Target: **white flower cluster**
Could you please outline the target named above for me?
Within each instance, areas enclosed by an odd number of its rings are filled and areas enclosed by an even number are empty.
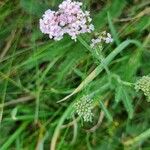
[[[92,101],[89,97],[85,96],[83,96],[83,98],[79,101],[75,102],[74,106],[76,113],[80,116],[78,117],[84,118],[82,119],[86,122],[92,122],[93,115],[92,110],[93,106],[92,105]]]
[[[150,102],[150,77],[148,76],[143,76],[142,78],[137,81],[135,85],[135,88],[138,92],[139,90],[143,91],[144,94],[148,99]]]
[[[59,40],[61,40],[62,39],[64,34],[68,34],[70,35],[72,39],[76,41],[76,39],[79,34],[89,32],[89,33],[94,30],[94,28],[93,24],[91,24],[92,19],[90,17],[90,13],[87,11],[84,12],[81,8],[82,4],[81,2],[73,2],[70,0],[64,0],[59,6],[59,7],[58,11],[51,11],[50,9],[45,12],[42,19],[40,19],[40,29],[42,33],[47,34],[49,35],[50,39]]]
[[[92,42],[90,46],[92,47],[90,48],[93,48],[97,45],[101,44],[103,42],[109,44],[107,43],[112,43],[113,41],[113,40],[110,33],[108,33],[105,31],[103,32],[96,38],[91,40],[91,42]]]

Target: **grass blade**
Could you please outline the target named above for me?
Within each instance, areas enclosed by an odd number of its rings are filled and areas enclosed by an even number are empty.
[[[4,143],[0,149],[3,150],[8,150],[8,149],[10,146],[16,139],[27,126],[28,124],[28,122],[23,123],[18,129],[17,129],[13,135],[11,135],[9,139]]]
[[[119,39],[116,31],[114,26],[112,22],[112,19],[109,12],[107,14],[109,26],[114,40],[116,42],[117,46],[120,44],[120,40]]]

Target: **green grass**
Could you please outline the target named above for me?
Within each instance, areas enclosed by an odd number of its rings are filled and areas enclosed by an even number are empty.
[[[33,150],[31,149],[44,150],[50,149],[65,150],[135,150],[139,149],[144,150],[150,150],[150,105],[142,93],[135,91],[134,84],[139,78],[145,75],[150,75],[150,21],[149,17],[150,11],[149,2],[145,0],[109,0],[105,1],[101,0],[88,0],[84,1],[84,8],[90,9],[94,24],[96,28],[96,32],[109,31],[113,36],[114,42],[104,48],[100,56],[89,46],[92,35],[87,34],[79,36],[76,43],[66,36],[60,41],[56,42],[41,33],[39,29],[39,19],[47,8],[56,9],[61,0],[5,0],[0,2],[0,150],[22,150]],[[74,110],[73,104],[80,99],[84,94],[93,99],[93,122],[89,123],[84,122],[77,115],[73,116]]]

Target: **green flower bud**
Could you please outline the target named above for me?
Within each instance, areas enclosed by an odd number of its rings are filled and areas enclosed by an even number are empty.
[[[142,78],[137,81],[135,85],[135,88],[138,92],[139,90],[143,91],[144,95],[148,98],[148,101],[150,101],[150,77],[148,76],[143,76]]]
[[[75,112],[80,116],[78,117],[84,118],[82,119],[86,122],[92,122],[93,115],[92,111],[93,105],[92,106],[92,101],[89,97],[85,96],[83,96],[80,100],[80,101],[75,102],[74,106],[75,110]]]

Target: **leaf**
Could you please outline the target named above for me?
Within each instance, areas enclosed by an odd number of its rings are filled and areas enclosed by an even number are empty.
[[[133,117],[133,111],[134,113],[132,102],[132,98],[129,94],[127,90],[124,88],[126,87],[120,86],[122,100],[123,104],[124,104],[125,108],[128,113],[129,118],[132,119]]]
[[[112,116],[106,107],[101,100],[99,103],[101,108],[104,112],[106,116],[106,117],[110,123],[111,122],[113,121],[113,117]]]
[[[118,103],[120,102],[122,94],[121,96],[121,93],[122,92],[121,89],[120,85],[118,85],[115,91],[115,102]]]
[[[48,5],[47,7],[43,2],[41,2],[38,0],[34,1],[36,0],[20,0],[20,5],[27,13],[38,16],[41,16],[46,9],[48,9]]]

